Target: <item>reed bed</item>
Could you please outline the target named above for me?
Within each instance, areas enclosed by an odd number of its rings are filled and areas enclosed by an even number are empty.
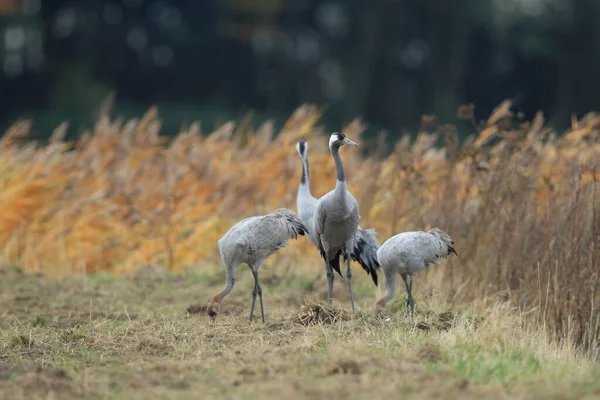
[[[332,189],[336,173],[327,146],[327,133],[319,125],[321,109],[307,105],[298,108],[278,133],[269,121],[255,130],[250,120],[225,123],[213,132],[203,132],[200,122],[189,125],[172,137],[160,136],[161,121],[156,107],[135,121],[101,115],[95,125],[73,142],[64,141],[67,123],[57,127],[47,144],[25,141],[32,121],[17,121],[0,140],[0,242],[3,260],[26,270],[56,277],[102,271],[123,275],[151,263],[177,272],[193,266],[213,271],[220,268],[216,241],[236,221],[247,216],[266,213],[280,207],[294,208],[301,167],[295,146],[298,139],[308,140],[312,193],[317,197]],[[457,119],[472,122],[473,135],[459,143],[456,125],[438,124],[434,116],[423,116],[417,137],[404,136],[390,149],[383,135],[368,145],[361,138],[365,126],[356,120],[342,130],[362,147],[342,150],[350,189],[359,202],[362,228],[376,228],[381,243],[397,232],[439,227],[453,236],[460,259],[453,258],[444,267],[438,288],[452,305],[477,300],[503,301],[529,311],[559,337],[595,349],[600,331],[598,300],[600,245],[600,116],[591,112],[579,121],[574,117],[569,130],[558,134],[546,125],[540,112],[529,122],[511,112],[511,102],[505,101],[484,121],[476,122],[472,104],[459,108]],[[290,268],[321,268],[318,254],[308,240],[300,240],[276,257],[283,273]],[[366,156],[359,150],[369,148]]]

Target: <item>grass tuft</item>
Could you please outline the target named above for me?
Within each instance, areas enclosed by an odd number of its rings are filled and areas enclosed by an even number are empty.
[[[338,307],[335,307],[316,302],[310,301],[303,305],[302,304],[300,311],[296,314],[295,319],[296,323],[303,325],[328,324],[333,324],[344,321],[351,320],[352,316],[349,312]]]
[[[30,337],[27,335],[21,334],[11,338],[10,343],[10,347],[14,349],[29,349],[34,346],[34,340]]]
[[[46,324],[46,319],[40,316],[36,316],[31,322],[31,325],[34,327],[44,327]]]

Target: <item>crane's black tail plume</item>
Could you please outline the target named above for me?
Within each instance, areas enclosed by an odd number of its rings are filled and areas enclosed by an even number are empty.
[[[342,253],[340,250],[329,262],[329,264],[332,268],[334,270],[339,274],[342,279],[344,278],[342,274],[341,275],[340,264],[340,257]],[[326,261],[326,257],[324,252],[320,245],[319,249],[321,257]]]
[[[340,258],[341,252],[333,258],[329,263],[333,270],[335,270],[340,276],[343,279],[340,268]]]
[[[377,251],[379,247],[379,244],[376,238],[376,234],[374,229],[363,230],[358,228],[355,234],[352,254],[350,255],[352,260],[358,262],[371,278],[376,286],[378,286],[378,272],[380,269],[380,265],[377,256]]]

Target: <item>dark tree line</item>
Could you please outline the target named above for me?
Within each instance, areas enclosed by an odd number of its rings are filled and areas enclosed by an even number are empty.
[[[593,0],[505,0],[501,1],[459,0],[448,2],[429,0],[318,1],[314,0],[204,0],[124,0],[120,1],[78,0],[10,0],[0,16],[0,62],[0,116],[3,126],[19,115],[37,112],[90,116],[91,110],[113,89],[117,93],[117,105],[139,105],[140,110],[154,103],[172,104],[174,111],[186,105],[202,114],[254,109],[268,115],[285,115],[303,101],[328,105],[329,116],[339,124],[357,116],[395,132],[416,125],[421,114],[434,113],[445,119],[453,118],[460,103],[475,103],[481,118],[502,100],[510,97],[527,116],[541,108],[558,125],[567,123],[571,112],[580,115],[599,108],[600,66],[600,2]]]

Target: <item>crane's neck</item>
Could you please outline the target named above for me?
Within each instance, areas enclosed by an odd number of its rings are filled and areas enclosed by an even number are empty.
[[[335,162],[337,178],[335,190],[335,196],[338,200],[341,205],[345,206],[347,205],[346,198],[347,193],[346,180],[343,163],[339,154],[339,147],[332,147],[331,151]]]
[[[300,185],[299,190],[302,194],[303,193],[310,195],[309,170],[308,161],[307,159],[304,155],[302,158],[302,172]]]

